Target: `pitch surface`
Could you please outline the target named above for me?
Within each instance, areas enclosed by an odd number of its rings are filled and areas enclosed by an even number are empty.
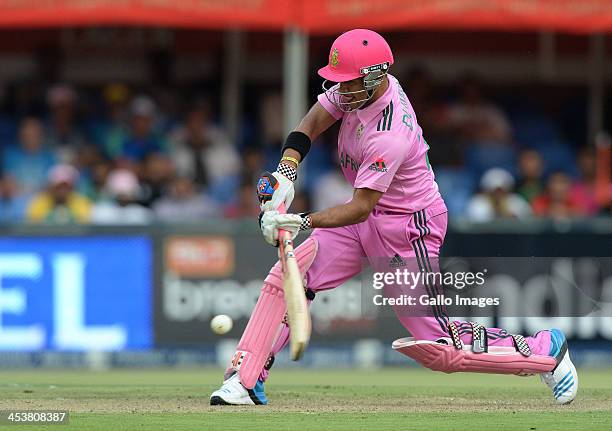
[[[376,370],[275,370],[266,388],[270,405],[262,407],[242,407],[208,406],[209,393],[219,386],[222,374],[221,370],[201,369],[179,370],[127,370],[96,372],[90,371],[57,372],[49,371],[0,371],[0,410],[15,409],[39,410],[50,409],[68,409],[71,415],[70,424],[63,429],[112,430],[188,430],[258,430],[350,430],[373,429],[447,430],[470,429],[521,430],[610,430],[612,426],[612,370],[579,370],[581,388],[577,400],[569,406],[556,406],[548,389],[535,377],[526,378],[475,374],[446,375],[419,369],[408,368]],[[49,427],[19,426],[20,430],[45,429]]]

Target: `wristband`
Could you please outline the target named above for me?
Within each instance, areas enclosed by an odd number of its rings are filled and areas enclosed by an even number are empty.
[[[311,229],[312,225],[312,220],[310,214],[311,213],[299,213],[300,217],[302,217],[302,222],[299,229],[300,231],[307,230]]]
[[[277,172],[281,174],[293,182],[297,179],[297,169],[290,165],[280,162],[277,168]]]

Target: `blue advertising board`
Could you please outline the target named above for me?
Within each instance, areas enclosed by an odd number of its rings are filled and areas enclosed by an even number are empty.
[[[0,237],[0,350],[25,351],[55,350],[60,351],[113,351],[127,349],[146,349],[152,347],[152,279],[153,275],[152,240],[143,236],[100,236],[76,237]]]

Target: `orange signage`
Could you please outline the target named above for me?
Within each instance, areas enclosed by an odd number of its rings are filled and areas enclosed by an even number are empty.
[[[193,277],[223,277],[228,276],[234,271],[235,257],[233,240],[229,237],[219,236],[174,236],[166,239],[164,250],[166,270],[180,276]]]

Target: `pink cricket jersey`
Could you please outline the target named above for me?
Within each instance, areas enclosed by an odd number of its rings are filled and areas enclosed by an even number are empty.
[[[340,111],[329,101],[324,93],[318,96],[319,103],[335,118],[342,121],[338,138],[338,152],[343,175],[354,188],[370,188],[384,193],[376,206],[380,210],[401,213],[412,213],[422,210],[437,201],[442,201],[427,155],[428,147],[411,104],[396,78],[388,74],[389,86],[382,96],[366,108],[347,113]]]

